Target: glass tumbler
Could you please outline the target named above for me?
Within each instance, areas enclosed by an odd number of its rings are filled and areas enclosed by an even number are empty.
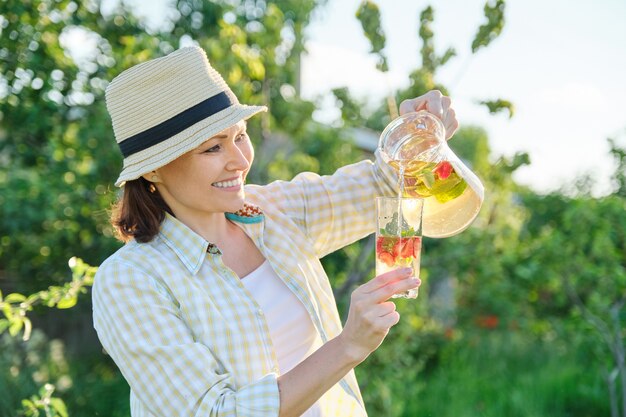
[[[424,199],[417,198],[376,197],[377,224],[376,235],[376,276],[399,268],[412,267],[414,276],[419,278],[421,248],[422,244],[421,227],[422,220],[421,216]],[[417,288],[391,297],[415,298],[419,295]]]

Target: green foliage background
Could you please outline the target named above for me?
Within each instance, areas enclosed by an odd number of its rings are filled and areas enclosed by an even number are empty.
[[[100,1],[36,0],[0,0],[0,312],[0,416],[22,415],[129,416],[128,387],[110,359],[101,352],[90,326],[90,301],[86,293],[94,273],[85,263],[96,266],[118,247],[108,223],[108,209],[118,192],[113,187],[121,162],[102,97],[108,81],[131,65],[165,54],[191,41],[200,45],[243,102],[268,104],[272,112],[254,119],[250,127],[258,154],[251,180],[260,183],[289,178],[303,170],[330,174],[338,167],[367,156],[351,142],[355,126],[380,131],[390,121],[398,102],[435,88],[450,94],[437,80],[437,71],[457,54],[451,47],[438,56],[432,25],[437,10],[427,6],[415,20],[415,33],[422,41],[422,64],[410,74],[410,85],[373,109],[367,109],[344,88],[333,91],[342,117],[338,127],[320,125],[311,120],[317,104],[298,97],[300,55],[304,48],[304,29],[322,0],[273,0],[175,1],[158,29],[147,27],[124,1],[105,13]],[[496,160],[490,152],[488,135],[478,125],[460,128],[450,145],[483,180],[487,191],[481,214],[469,230],[451,239],[425,241],[422,272],[424,282],[418,301],[397,301],[403,320],[392,331],[384,345],[356,370],[371,416],[626,416],[626,375],[624,360],[626,281],[626,152],[614,137],[610,142],[616,165],[614,194],[593,199],[583,178],[567,192],[538,195],[514,183],[513,171],[530,162],[526,154]],[[334,285],[342,313],[346,311],[350,290],[374,273],[372,239],[365,239],[323,259]],[[385,39],[376,2],[364,1],[355,13],[379,61],[379,69],[386,72]],[[486,1],[485,22],[466,43],[472,53],[490,45],[503,29],[505,1]],[[504,111],[514,118],[514,105],[505,99],[478,100],[493,113]],[[81,36],[89,52],[77,57],[67,48],[70,35]]]

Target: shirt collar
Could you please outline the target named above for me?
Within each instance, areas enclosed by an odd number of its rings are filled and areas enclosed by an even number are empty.
[[[198,272],[207,251],[209,244],[206,240],[167,212],[164,219],[161,224],[159,236],[165,243],[178,257],[188,270],[194,275]]]
[[[213,255],[220,255],[221,253],[217,246],[207,241],[173,216],[167,212],[161,225],[159,235],[170,249],[175,253],[191,274],[195,275],[199,270],[205,258],[207,252]],[[229,220],[247,224],[263,222],[264,217],[260,207],[247,203],[245,203],[242,209],[234,213],[226,213],[225,215]]]

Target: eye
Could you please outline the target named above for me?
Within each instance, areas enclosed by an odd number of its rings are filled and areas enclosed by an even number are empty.
[[[243,133],[238,134],[235,140],[238,142],[242,141],[247,139],[247,133],[245,132],[241,132]]]
[[[221,148],[221,146],[219,145],[215,145],[205,150],[203,153],[211,153],[218,152]]]

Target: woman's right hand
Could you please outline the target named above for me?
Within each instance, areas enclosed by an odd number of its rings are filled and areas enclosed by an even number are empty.
[[[403,292],[419,286],[419,280],[412,279],[410,267],[382,274],[356,289],[352,294],[348,318],[342,332],[336,337],[330,340],[294,368],[278,377],[278,383],[280,395],[280,416],[299,416],[351,370],[361,362],[382,343],[390,328],[399,321],[399,315],[395,310],[395,304],[387,301],[393,294]]]
[[[378,276],[354,290],[351,296],[351,301],[347,320],[343,330],[339,337],[345,346],[346,352],[358,362],[363,361],[368,355],[379,347],[393,325],[398,323],[400,317],[393,302],[388,301],[391,296],[418,287],[422,281],[411,276],[412,268],[401,268]]]

